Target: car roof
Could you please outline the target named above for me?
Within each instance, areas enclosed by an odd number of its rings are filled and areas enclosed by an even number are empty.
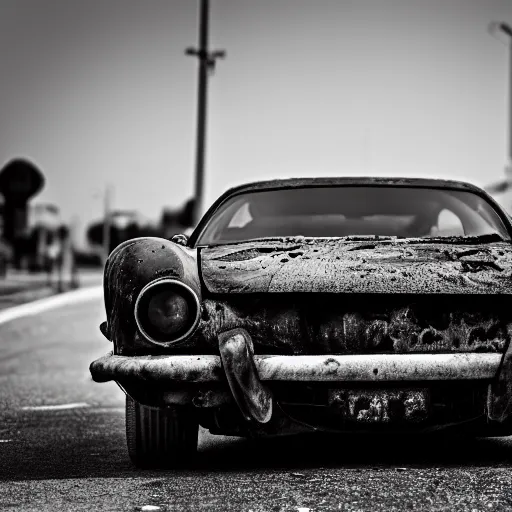
[[[382,177],[312,177],[310,178],[291,178],[262,181],[258,181],[247,183],[230,188],[223,193],[221,197],[225,197],[244,192],[283,189],[311,187],[346,186],[390,186],[405,187],[409,186],[425,188],[441,188],[470,191],[481,193],[484,191],[479,187],[462,181],[426,178]]]

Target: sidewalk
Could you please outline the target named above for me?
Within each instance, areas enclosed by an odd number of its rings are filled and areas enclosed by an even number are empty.
[[[0,310],[17,305],[29,302],[61,293],[58,289],[58,282],[56,274],[49,281],[47,273],[31,273],[9,269],[5,277],[0,277]],[[103,269],[79,269],[77,273],[77,283],[79,288],[98,285],[102,284]],[[73,288],[70,275],[63,275],[62,291],[67,291]]]

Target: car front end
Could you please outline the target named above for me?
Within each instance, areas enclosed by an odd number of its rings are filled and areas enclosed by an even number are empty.
[[[116,381],[127,395],[128,443],[133,462],[148,466],[169,456],[163,443],[157,440],[169,420],[175,427],[173,455],[185,460],[195,448],[198,424],[215,434],[249,436],[283,435],[303,432],[390,431],[433,431],[458,427],[482,435],[507,435],[511,433],[512,373],[510,278],[512,271],[512,249],[510,242],[488,236],[431,238],[380,236],[286,236],[206,244],[151,238],[132,239],[114,250],[106,263],[104,284],[107,319],[101,330],[113,344],[112,352],[90,364],[95,382]]]

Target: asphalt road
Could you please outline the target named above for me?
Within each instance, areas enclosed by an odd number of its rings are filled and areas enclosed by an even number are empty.
[[[215,437],[201,431],[197,468],[184,471],[138,471],[129,464],[125,447],[124,428],[124,397],[114,383],[94,384],[88,373],[88,362],[110,350],[109,344],[96,327],[103,319],[102,303],[94,300],[48,311],[0,325],[0,510],[126,511],[141,510],[317,511],[324,510],[466,510],[471,511],[512,510],[512,444],[509,438],[481,439],[442,439],[419,437],[380,438],[361,436],[283,438],[252,443],[238,438]]]

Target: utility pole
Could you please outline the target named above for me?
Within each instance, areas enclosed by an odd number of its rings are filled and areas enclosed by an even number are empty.
[[[490,193],[502,193],[512,188],[512,29],[508,24],[501,22],[494,22],[489,25],[489,32],[493,35],[499,32],[507,36],[507,45],[509,50],[508,61],[509,59],[508,71],[509,77],[508,90],[508,156],[507,154],[508,161],[505,170],[505,178],[502,182],[490,185],[485,189]],[[510,205],[506,205],[507,210],[511,212]]]
[[[509,51],[508,59],[509,63],[508,71],[509,75],[508,108],[509,112],[508,125],[508,165],[508,170],[511,170],[512,166],[512,29],[508,24],[501,22],[496,23],[492,23],[490,28],[491,32],[495,31],[499,31],[507,36],[507,44]]]
[[[512,30],[509,25],[501,22],[500,29],[508,36],[509,58],[509,104],[508,106],[509,110],[509,114],[508,125],[509,131],[508,135],[509,141],[508,166],[509,173],[511,171],[512,165]]]
[[[195,198],[193,221],[195,226],[201,217],[204,191],[204,168],[206,144],[207,97],[208,76],[208,72],[215,68],[216,58],[225,58],[225,50],[219,50],[210,52],[208,48],[209,24],[209,0],[200,0],[199,23],[199,33],[198,48],[187,48],[184,53],[190,56],[196,56],[198,59],[198,79],[197,102],[197,133],[195,167],[195,187],[194,200]]]

